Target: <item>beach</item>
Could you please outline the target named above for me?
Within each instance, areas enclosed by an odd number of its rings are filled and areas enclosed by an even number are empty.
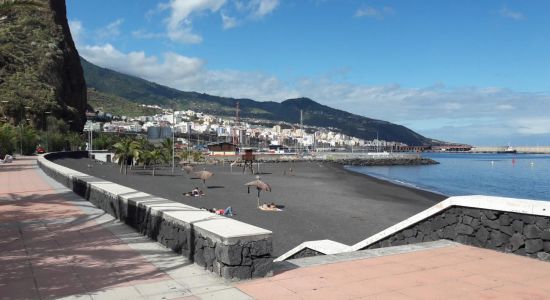
[[[317,162],[304,162],[266,163],[260,164],[260,178],[272,186],[272,192],[261,192],[261,203],[274,202],[285,207],[281,212],[263,211],[256,208],[257,193],[255,188],[251,188],[249,193],[245,183],[255,180],[255,176],[248,171],[243,174],[241,167],[234,167],[232,172],[230,165],[197,165],[194,169],[211,171],[215,174],[205,183],[208,188],[202,187],[202,181],[176,167],[173,175],[170,167],[157,168],[155,177],[151,176],[151,170],[136,166],[125,175],[119,173],[119,166],[108,163],[102,163],[85,158],[77,159],[67,158],[56,160],[55,163],[107,180],[145,192],[196,207],[214,208],[223,209],[231,205],[235,214],[232,218],[273,231],[273,254],[278,256],[306,241],[328,239],[350,245],[358,242],[443,200],[446,196],[418,189],[397,185],[365,175],[346,170],[342,166]],[[199,197],[190,197],[183,194],[192,190],[196,186],[203,190],[207,195]]]

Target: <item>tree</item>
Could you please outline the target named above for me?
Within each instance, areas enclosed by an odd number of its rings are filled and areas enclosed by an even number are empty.
[[[36,150],[36,149],[38,142],[38,135],[35,129],[28,125],[24,125],[21,129],[22,136],[21,137],[23,155],[33,155]]]
[[[156,149],[150,152],[148,156],[153,167],[152,174],[152,176],[155,176],[156,165],[159,163],[161,163],[165,162],[166,158],[162,150],[163,149]]]
[[[204,158],[203,154],[199,151],[194,151],[192,154],[193,159],[195,162],[202,161]]]
[[[14,127],[11,125],[6,123],[0,126],[0,158],[2,158],[7,154],[13,154],[15,150],[15,142],[17,135],[16,135]]]
[[[187,161],[191,156],[191,154],[192,152],[188,150],[184,150],[178,154],[178,157],[180,161]]]
[[[145,166],[149,164],[150,160],[150,153],[153,148],[152,144],[150,144],[145,138],[141,138],[143,139],[136,140],[137,146],[136,144],[135,150],[136,150],[134,154],[136,155],[134,157],[136,160],[137,165],[142,164],[145,170]]]
[[[129,138],[125,138],[119,142],[114,145],[115,157],[120,165],[120,173],[127,174],[128,159],[133,157],[138,154],[139,148],[139,143]]]
[[[72,132],[67,134],[66,140],[70,147],[70,150],[74,151],[76,150],[80,150],[84,143],[83,139],[81,134],[76,132]]]
[[[167,139],[163,140],[160,146],[160,149],[164,157],[164,161],[167,162],[171,162],[172,160],[172,155],[173,147],[172,140],[169,138],[165,138]]]

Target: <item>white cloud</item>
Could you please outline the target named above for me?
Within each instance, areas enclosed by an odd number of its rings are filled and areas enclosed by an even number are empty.
[[[203,39],[201,35],[194,30],[193,24],[197,18],[203,16],[221,11],[220,14],[223,29],[229,29],[234,28],[242,24],[247,20],[258,20],[271,13],[279,6],[279,0],[250,0],[246,1],[234,0],[169,0],[169,2],[160,3],[155,9],[151,10],[146,13],[146,19],[151,21],[153,15],[167,11],[168,15],[164,21],[166,28],[166,34],[150,33],[142,30],[138,30],[133,32],[134,37],[141,38],[154,38],[165,37],[173,41],[188,44],[194,44],[201,43]]]
[[[166,21],[167,23],[167,35],[171,40],[184,43],[199,43],[203,40],[201,36],[193,32],[192,27],[192,14],[200,13],[206,11],[215,12],[219,10],[225,2],[225,0],[172,0],[168,3],[163,5],[161,8],[170,9],[170,15]]]
[[[82,25],[81,21],[74,19],[69,21],[69,26],[73,40],[78,44],[80,40],[81,41],[84,30]]]
[[[518,21],[525,19],[525,17],[521,12],[515,11],[510,9],[505,6],[506,7],[501,8],[499,11],[500,16]]]
[[[106,44],[99,46],[79,46],[79,52],[84,58],[95,64],[115,70],[124,73],[140,77],[152,81],[170,86],[173,86],[173,82],[180,79],[187,81],[192,80],[195,75],[201,72],[205,62],[197,58],[188,57],[171,52],[165,52],[161,60],[154,56],[147,56],[143,51],[124,53],[118,50],[110,44]]]
[[[151,39],[162,38],[166,36],[164,33],[146,32],[148,31],[140,30],[136,30],[132,32],[132,36],[135,38],[140,39]]]
[[[230,29],[235,27],[238,26],[238,22],[236,18],[230,16],[225,14],[226,13],[221,13],[223,30],[224,29]]]
[[[355,17],[361,18],[364,17],[378,19],[383,19],[388,16],[394,14],[394,10],[393,8],[389,6],[385,6],[379,9],[369,6],[365,6],[358,8],[355,13]]]
[[[251,0],[247,1],[231,0],[225,6],[225,11],[221,13],[222,21],[222,25],[224,29],[234,28],[243,24],[247,21],[255,21],[263,19],[266,16],[272,13],[279,5],[279,0]],[[227,11],[231,11],[232,15],[230,17]]]
[[[251,0],[249,5],[253,16],[260,18],[270,13],[274,10],[276,9],[279,4],[279,0]]]
[[[100,40],[110,40],[115,38],[119,36],[120,34],[120,26],[123,24],[124,20],[122,19],[118,19],[104,27],[97,30],[97,38]]]
[[[525,135],[531,135],[550,134],[550,119],[543,117],[537,118],[521,118],[514,120],[518,128],[518,132]]]

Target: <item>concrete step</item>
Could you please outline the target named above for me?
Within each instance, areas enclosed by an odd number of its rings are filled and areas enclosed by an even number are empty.
[[[282,272],[298,268],[316,266],[340,262],[371,258],[414,252],[438,248],[459,246],[460,244],[452,241],[444,240],[439,240],[437,241],[420,243],[374,249],[364,250],[326,255],[322,255],[281,261],[274,263],[274,274],[278,274]]]

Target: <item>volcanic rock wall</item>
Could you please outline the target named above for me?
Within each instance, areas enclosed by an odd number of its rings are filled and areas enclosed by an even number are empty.
[[[0,111],[12,124],[19,124],[21,117],[28,119],[31,124],[37,128],[45,128],[45,118],[49,115],[56,118],[65,120],[75,130],[81,130],[84,124],[87,101],[86,87],[79,56],[70,32],[66,15],[65,0],[50,0],[46,1],[28,0],[11,0],[9,1],[0,1],[0,101]]]
[[[405,229],[397,232],[365,248],[370,249],[446,239],[470,245],[537,258],[544,260],[550,260],[550,217],[475,208],[457,207],[452,207]]]

